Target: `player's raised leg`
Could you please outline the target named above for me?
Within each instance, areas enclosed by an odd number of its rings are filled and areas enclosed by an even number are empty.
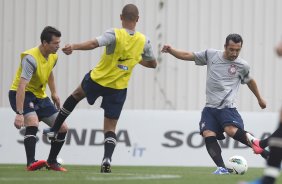
[[[68,97],[64,103],[62,108],[61,108],[57,117],[55,121],[53,126],[50,128],[45,129],[43,130],[43,134],[47,136],[51,140],[56,138],[57,134],[57,133],[65,120],[71,113],[79,102],[80,101],[85,97],[85,94],[80,84],[77,89]]]

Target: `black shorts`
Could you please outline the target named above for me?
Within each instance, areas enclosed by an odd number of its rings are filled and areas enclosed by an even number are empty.
[[[224,129],[224,127],[227,126],[232,125],[240,129],[244,130],[244,126],[243,121],[241,117],[236,108],[226,108],[220,109],[208,107],[205,107],[202,112],[201,120],[199,124],[200,128],[200,132],[201,134],[206,130],[210,130],[216,133],[217,135],[217,139],[220,140],[224,139],[226,137],[223,135]]]
[[[25,92],[24,106],[23,111],[24,111],[24,115],[31,112],[36,112],[37,115],[39,120],[42,120],[42,118],[47,118],[58,112],[58,111],[54,105],[48,97],[42,99],[38,98],[32,93],[27,91],[28,92]],[[16,112],[16,91],[10,90],[9,93],[9,98],[10,104],[13,110]]]
[[[90,105],[94,104],[97,98],[101,96],[103,98],[102,101],[101,106],[104,110],[104,116],[111,119],[118,119],[120,115],[126,98],[127,90],[128,89],[115,89],[102,86],[92,80],[90,76],[90,73],[87,73],[84,78],[81,84],[82,87],[86,95],[87,100]]]

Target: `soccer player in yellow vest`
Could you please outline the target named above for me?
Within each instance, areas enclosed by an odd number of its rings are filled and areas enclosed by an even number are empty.
[[[14,124],[16,128],[20,129],[20,128],[25,127],[24,143],[27,160],[27,170],[32,171],[40,169],[43,167],[47,167],[49,169],[59,171],[67,171],[57,161],[56,159],[63,145],[67,131],[67,127],[64,122],[58,133],[57,138],[51,141],[51,148],[47,162],[44,160],[35,160],[36,135],[38,130],[39,122],[42,121],[48,125],[52,126],[58,113],[57,108],[60,108],[60,100],[57,94],[54,78],[52,70],[56,64],[58,57],[56,53],[59,48],[61,32],[52,27],[48,26],[44,28],[41,34],[41,44],[37,47],[32,48],[22,53],[21,54],[21,61],[9,92],[9,98],[11,107],[16,113]],[[53,102],[53,104],[45,92],[47,83],[50,89]]]
[[[118,120],[124,103],[126,98],[127,87],[133,68],[137,63],[149,68],[156,68],[157,64],[149,39],[139,32],[135,30],[136,24],[138,22],[139,16],[138,8],[132,4],[127,4],[123,9],[120,18],[122,22],[122,28],[109,29],[102,35],[91,40],[77,44],[68,44],[63,48],[63,52],[68,55],[72,53],[73,50],[90,50],[104,46],[106,47],[98,65],[86,74],[82,82],[68,98],[61,109],[53,127],[49,129],[45,129],[43,133],[52,139],[57,136],[57,132],[66,118],[68,117],[75,107],[77,103],[86,97],[89,104],[93,105],[95,101],[99,96],[103,97],[101,106],[104,110],[104,155],[101,166],[101,172],[106,173],[111,172],[111,159],[116,143],[116,136],[115,132],[116,126]]]

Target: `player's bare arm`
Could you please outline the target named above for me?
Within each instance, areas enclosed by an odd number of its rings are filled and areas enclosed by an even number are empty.
[[[157,63],[156,60],[146,61],[142,60],[142,61],[138,63],[145,67],[150,68],[156,68],[157,67]]]
[[[19,129],[24,126],[24,117],[22,113],[23,113],[23,107],[25,96],[25,88],[29,81],[23,78],[21,78],[19,83],[16,95],[16,106],[17,114],[15,118],[14,125],[17,129]]]
[[[72,44],[68,44],[61,50],[67,55],[73,54],[72,53],[72,51],[75,50],[91,50],[96,48],[100,46],[99,45],[98,42],[96,38],[94,38],[94,39],[80,43]]]
[[[54,77],[53,71],[52,71],[49,77],[48,81],[48,85],[51,92],[51,97],[55,105],[59,110],[60,107],[60,99],[58,95],[57,94],[55,82]]]
[[[262,109],[266,108],[266,102],[260,95],[256,82],[254,79],[251,79],[247,84],[249,88],[253,93],[256,97],[260,106]]]
[[[189,61],[195,61],[195,57],[193,53],[188,51],[184,51],[176,49],[171,46],[167,44],[165,45],[164,45],[161,51],[163,53],[168,53],[179,59]]]

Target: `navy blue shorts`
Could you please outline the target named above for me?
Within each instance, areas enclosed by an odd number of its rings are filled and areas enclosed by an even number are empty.
[[[219,109],[207,107],[205,107],[202,112],[201,120],[199,124],[200,128],[200,133],[202,134],[204,130],[209,130],[215,132],[217,135],[217,139],[220,140],[224,139],[225,137],[223,133],[224,131],[224,127],[230,125],[232,125],[240,129],[244,130],[244,126],[243,121],[240,115],[236,109],[237,108],[227,108]]]
[[[111,119],[119,119],[126,97],[127,91],[127,89],[115,89],[102,86],[92,80],[90,76],[90,73],[87,73],[84,78],[81,84],[82,87],[86,95],[87,100],[90,105],[94,104],[97,98],[101,96],[103,98],[102,101],[101,106],[104,110],[104,116]]]
[[[26,114],[32,112],[36,112],[37,115],[39,120],[40,120],[43,118],[47,118],[58,112],[58,111],[54,105],[48,97],[42,99],[38,98],[32,93],[27,91],[28,92],[25,92],[24,106],[23,110],[25,115]],[[10,90],[9,93],[9,98],[10,104],[13,110],[16,112],[16,91]]]

